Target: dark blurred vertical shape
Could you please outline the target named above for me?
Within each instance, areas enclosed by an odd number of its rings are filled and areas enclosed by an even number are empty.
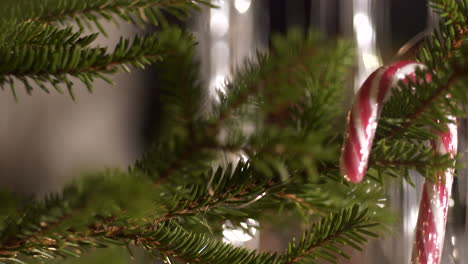
[[[427,0],[413,0],[409,1],[405,0],[393,0],[388,4],[391,11],[389,33],[392,37],[391,42],[392,43],[390,53],[395,54],[397,50],[413,37],[426,29],[427,23]]]
[[[307,11],[310,10],[310,1],[299,1],[295,0],[297,1],[286,1],[285,12],[286,10],[286,17],[287,17],[286,21],[288,25],[288,27],[308,28],[309,24],[310,17],[310,13]]]
[[[459,121],[459,148],[458,153],[462,155],[460,160],[465,166],[457,171],[458,174],[454,181],[454,185],[452,191],[453,207],[449,207],[448,220],[448,226],[447,235],[445,241],[446,247],[443,253],[443,259],[444,263],[453,264],[468,264],[468,203],[468,167],[464,164],[468,164],[468,119],[463,119]]]
[[[310,10],[313,3],[313,1],[307,0],[296,0],[292,1],[284,0],[269,0],[265,6],[269,9],[270,21],[270,26],[269,31],[271,32],[270,37],[276,33],[285,34],[289,29],[293,28],[297,28],[308,29],[310,26],[311,14]]]
[[[341,10],[341,6],[338,0],[310,0],[310,16],[309,14],[311,27],[320,31],[327,35],[331,36],[335,35],[340,34],[340,20],[342,16],[340,14]]]
[[[141,98],[140,105],[140,109],[142,113],[141,118],[142,120],[139,129],[139,139],[142,153],[147,152],[150,148],[158,139],[162,129],[164,129],[162,122],[163,114],[163,102],[161,102],[160,85],[160,80],[161,76],[159,76],[158,71],[155,66],[149,66],[144,73],[142,78],[144,94]],[[166,18],[170,24],[185,30],[187,27],[184,22],[168,13],[165,13]],[[161,28],[155,26],[147,25],[147,31],[152,32],[156,32],[161,30]]]
[[[388,32],[390,32],[392,11],[391,6],[392,1],[373,1],[371,7],[374,13],[374,18],[376,30],[376,44],[383,64],[387,64],[394,54],[391,50],[393,35]]]
[[[287,27],[287,16],[285,12],[287,0],[270,0],[268,5],[269,15],[270,24],[269,25],[269,31],[271,32],[270,36],[275,33],[286,33]]]

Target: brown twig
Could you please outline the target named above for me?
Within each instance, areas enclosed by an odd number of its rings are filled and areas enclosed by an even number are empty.
[[[29,241],[42,243],[45,244],[52,245],[57,242],[53,239],[44,236],[49,231],[58,226],[66,220],[77,214],[82,208],[76,208],[69,213],[62,216],[52,223],[48,224],[41,222],[39,225],[40,229],[36,232],[38,233],[24,237],[19,238],[17,237],[13,237],[7,238],[4,242],[0,244],[0,252],[8,253],[13,256],[17,254],[17,253],[14,249],[27,245]]]
[[[293,194],[283,192],[275,194],[275,196],[282,199],[289,200],[293,202],[302,206],[303,207],[308,209],[308,214],[310,215],[314,215],[312,214],[317,213],[321,215],[325,215],[325,213],[324,213],[319,210],[314,206],[313,206],[307,202],[302,198],[299,197],[295,194]]]

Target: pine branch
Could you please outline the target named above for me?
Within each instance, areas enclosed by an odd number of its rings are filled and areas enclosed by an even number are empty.
[[[312,226],[310,230],[303,235],[297,244],[294,241],[288,246],[288,250],[283,257],[284,264],[303,263],[308,263],[317,261],[321,259],[335,264],[338,254],[347,259],[351,258],[346,253],[336,246],[348,245],[356,249],[361,250],[361,246],[367,242],[366,236],[371,236],[375,237],[378,236],[369,230],[369,228],[378,225],[368,217],[368,211],[360,211],[358,206],[355,206],[351,209],[346,209],[321,220],[320,222]]]
[[[409,140],[391,140],[383,139],[378,142],[375,145],[372,152],[369,163],[371,167],[375,167],[381,169],[397,167],[404,167],[413,169],[441,171],[454,166],[454,160],[448,155],[437,155],[432,147],[418,142],[413,142]]]
[[[249,252],[245,249],[237,248],[218,242],[212,242],[203,235],[191,235],[186,233],[180,229],[176,228],[172,234],[167,234],[164,229],[160,229],[153,234],[153,239],[149,240],[143,241],[148,247],[157,250],[162,250],[166,255],[176,256],[186,262],[191,263],[243,263],[247,264],[266,263],[278,264],[282,263],[286,264],[295,263],[309,263],[304,261],[308,260],[315,261],[318,259],[329,260],[336,260],[338,254],[346,258],[350,257],[337,247],[348,245],[360,250],[360,245],[363,245],[366,240],[365,236],[377,236],[368,229],[376,225],[369,216],[367,211],[360,211],[358,206],[354,206],[351,210],[344,210],[323,219],[311,228],[310,231],[303,235],[300,241],[297,245],[292,241],[288,251],[282,255],[277,257],[273,255],[263,253],[255,255],[254,252]],[[160,236],[164,237],[166,241],[162,241],[156,238]]]
[[[253,161],[253,165],[265,174],[271,174],[270,170],[276,173],[280,173],[283,180],[287,181],[291,178],[305,182],[318,182],[320,177],[319,169],[318,168],[320,163],[329,162],[333,162],[339,157],[339,151],[338,147],[330,142],[327,142],[327,138],[331,136],[331,132],[327,133],[327,128],[322,127],[315,130],[308,130],[312,126],[303,126],[304,130],[288,126],[282,127],[273,125],[266,128],[259,128],[249,139],[242,148],[245,153]],[[237,141],[241,142],[242,138],[242,133]]]
[[[140,10],[152,7],[160,9],[171,6],[177,7],[186,4],[190,4],[191,1],[183,0],[152,0],[150,1],[139,0],[135,1],[94,1],[87,4],[83,3],[79,6],[75,6],[66,10],[55,10],[40,17],[39,20],[45,22],[52,22],[69,20],[76,19],[76,17],[82,17],[86,18],[95,13],[110,13],[121,14],[130,9]]]
[[[90,92],[93,88],[92,84],[95,79],[102,79],[111,82],[105,75],[115,73],[121,70],[130,72],[129,65],[142,68],[149,64],[159,61],[164,57],[171,56],[174,49],[178,46],[192,44],[191,39],[187,38],[180,30],[168,29],[159,34],[154,34],[143,37],[136,37],[132,40],[126,39],[121,39],[113,52],[109,53],[106,48],[84,48],[78,45],[63,45],[53,44],[39,47],[31,46],[17,46],[10,49],[0,48],[0,55],[3,59],[0,63],[0,85],[10,87],[15,95],[14,79],[17,79],[23,83],[28,93],[32,93],[33,87],[29,82],[33,82],[47,92],[46,84],[52,84],[56,90],[62,93],[61,84],[65,84],[73,99],[73,82],[69,79],[72,77],[77,78],[86,85]]]
[[[179,227],[171,225],[159,225],[155,231],[138,233],[133,231],[126,232],[126,229],[120,229],[115,232],[108,234],[107,237],[112,239],[116,237],[122,238],[133,241],[137,244],[143,245],[149,251],[158,252],[163,255],[189,263],[208,263],[212,264],[231,263],[236,263],[255,264],[264,263],[279,264],[274,255],[266,253],[256,255],[255,253],[242,248],[237,248],[229,244],[217,241],[215,241],[203,234],[191,233]]]
[[[155,25],[163,24],[167,26],[166,14],[172,15],[180,19],[184,19],[189,15],[191,11],[199,9],[199,4],[212,7],[208,0],[197,0],[193,1],[185,0],[42,0],[33,2],[26,0],[21,0],[14,3],[7,3],[5,8],[11,12],[5,14],[6,19],[18,19],[22,21],[37,23],[54,23],[69,24],[74,21],[81,29],[88,28],[92,28],[92,24],[98,28],[101,33],[106,34],[106,29],[101,25],[102,20],[118,23],[115,19],[119,18],[130,23],[144,25],[148,23]]]
[[[217,170],[212,177],[211,185],[201,184],[172,189],[168,186],[153,186],[147,177],[133,173],[128,175],[119,173],[111,174],[105,173],[96,177],[90,178],[80,184],[70,185],[61,196],[54,195],[42,203],[34,203],[28,202],[29,207],[24,209],[19,223],[11,222],[1,234],[0,251],[4,255],[15,256],[20,252],[26,254],[34,254],[34,251],[53,246],[59,247],[66,242],[75,243],[74,239],[69,239],[69,234],[80,236],[95,232],[96,226],[109,225],[119,228],[145,223],[147,229],[172,219],[190,216],[198,213],[220,215],[221,209],[226,213],[235,213],[237,207],[254,202],[267,193],[273,195],[280,185],[255,176],[246,164],[237,166],[232,178],[230,168]],[[100,204],[92,204],[96,200],[100,200]],[[126,197],[132,197],[131,202]],[[133,193],[138,189],[138,194]]]
[[[344,41],[329,43],[313,32],[304,33],[297,30],[291,32],[285,37],[278,37],[274,39],[272,51],[269,55],[258,54],[256,60],[247,61],[242,69],[238,70],[233,77],[225,86],[226,94],[220,94],[221,100],[219,105],[214,107],[214,113],[208,122],[208,138],[214,138],[222,131],[227,133],[226,140],[219,146],[221,151],[223,145],[234,146],[234,149],[242,150],[252,159],[256,159],[252,166],[263,167],[266,175],[271,168],[281,173],[284,181],[292,175],[287,170],[293,171],[298,167],[307,167],[307,175],[316,175],[315,162],[317,156],[330,160],[339,150],[331,146],[327,146],[305,149],[306,145],[322,144],[325,135],[330,137],[338,131],[332,126],[340,112],[341,85],[345,82],[347,66],[352,63],[351,45]],[[247,136],[243,131],[244,124],[251,122],[255,124],[255,133]]]
[[[70,231],[79,232],[87,229],[89,224],[98,222],[115,215],[120,215],[123,222],[126,214],[136,225],[140,216],[146,217],[163,213],[167,210],[162,207],[162,203],[154,203],[160,199],[147,177],[136,174],[129,175],[114,171],[83,179],[78,183],[68,186],[61,195],[52,195],[43,202],[37,202],[25,201],[23,205],[24,208],[17,213],[18,218],[9,220],[6,229],[0,231],[0,251],[8,251],[15,252],[25,250],[31,250],[38,246],[47,245],[51,239],[56,240],[61,237],[66,237]],[[130,202],[127,197],[133,197]]]
[[[165,119],[162,126],[172,128],[157,140],[154,147],[136,164],[135,169],[140,169],[151,175],[155,176],[158,183],[163,183],[166,179],[183,182],[193,180],[184,176],[192,170],[199,172],[206,169],[213,157],[226,150],[245,150],[251,158],[259,156],[254,166],[273,167],[278,169],[298,163],[293,166],[308,165],[309,174],[314,174],[313,156],[323,156],[331,150],[338,150],[331,147],[324,148],[304,149],[304,144],[314,144],[322,141],[321,130],[332,128],[330,120],[323,117],[323,112],[330,108],[339,113],[339,84],[345,80],[345,69],[352,57],[343,55],[350,51],[350,46],[345,41],[325,47],[324,42],[317,34],[309,33],[305,35],[298,31],[294,31],[284,38],[276,38],[273,50],[268,56],[259,54],[256,62],[250,61],[245,64],[245,68],[237,72],[232,81],[226,85],[227,95],[223,95],[221,104],[215,107],[213,116],[207,121],[200,121],[196,113],[200,110],[192,108],[200,99],[200,95],[195,92],[200,90],[193,69],[193,55],[184,51],[181,56],[165,63],[172,63],[167,67],[162,67],[162,75],[171,77],[162,80],[163,108]],[[261,109],[256,109],[253,115],[266,117],[265,124],[269,127],[263,127],[246,142],[245,135],[242,131],[242,121],[236,121],[237,116],[243,115],[242,119],[248,118],[252,100],[261,100]],[[289,113],[294,121],[283,129],[274,124],[270,126],[268,118],[277,115],[297,100],[304,112]],[[267,153],[281,145],[286,147],[285,152],[295,151],[290,163],[284,165],[275,157],[270,157],[267,164],[259,164],[268,158],[257,153]],[[321,87],[319,80],[333,80],[338,75],[341,81]],[[223,131],[228,131],[228,142],[218,142],[217,138]],[[172,69],[176,64],[183,69],[177,72],[178,76],[164,69]],[[311,133],[298,133],[297,127],[307,127]],[[300,97],[308,93],[309,102]],[[283,168],[284,180],[289,177]],[[332,56],[333,62],[325,61]],[[318,95],[325,100],[316,99]],[[297,140],[297,145],[291,142]]]
[[[282,189],[282,184],[279,180],[265,178],[255,173],[250,167],[249,163],[244,164],[240,162],[233,171],[229,165],[227,168],[219,168],[214,172],[209,172],[210,177],[209,184],[204,183],[196,185],[187,185],[186,188],[181,188],[186,192],[181,194],[179,190],[175,191],[174,196],[169,196],[170,200],[179,200],[167,213],[155,220],[156,223],[184,215],[189,215],[201,212],[205,214],[210,213],[210,210],[223,207],[233,210],[244,207],[253,203],[267,196],[274,195]],[[182,199],[176,197],[180,194]]]
[[[412,185],[414,184],[410,176],[410,170],[414,170],[430,181],[434,180],[438,172],[443,171],[449,168],[456,168],[457,159],[453,159],[449,154],[444,155],[436,154],[434,148],[427,144],[429,140],[435,140],[435,135],[429,133],[437,129],[444,130],[440,127],[428,129],[428,127],[435,127],[432,120],[433,116],[428,117],[431,123],[428,123],[419,129],[412,132],[416,137],[411,136],[407,131],[405,134],[406,139],[397,139],[383,138],[374,143],[372,151],[369,160],[367,176],[382,184],[384,181],[384,176],[403,178]],[[428,136],[416,134],[420,131],[426,133]]]
[[[216,127],[222,126],[239,112],[248,113],[245,109],[246,106],[256,99],[260,99],[260,108],[258,112],[263,111],[265,116],[269,114],[274,116],[286,109],[303,95],[306,89],[309,88],[312,81],[309,74],[313,71],[322,73],[321,70],[326,71],[321,64],[322,52],[326,52],[322,45],[324,41],[316,34],[309,32],[305,34],[297,30],[293,30],[285,37],[276,37],[273,42],[271,51],[269,55],[258,54],[255,60],[248,61],[243,65],[243,69],[236,72],[231,81],[228,82],[224,88],[226,95],[220,94],[221,100],[219,107],[215,108],[215,116],[212,124]],[[333,47],[337,50],[329,49],[337,53],[341,52],[341,49]]]
[[[174,136],[166,140],[167,142],[159,144],[154,144],[150,150],[139,160],[135,164],[131,169],[144,172],[154,180],[156,184],[163,184],[168,182],[166,181],[185,183],[195,180],[200,180],[189,176],[207,171],[210,167],[210,161],[216,157],[216,142],[211,141],[207,142],[205,138],[199,138],[203,133],[198,134],[193,134],[194,137],[182,136]]]
[[[443,61],[453,57],[458,48],[462,45],[465,36],[468,32],[468,28],[466,18],[466,16],[468,9],[465,2],[461,1],[447,0],[430,0],[429,5],[434,11],[440,15],[442,19],[439,32],[435,32],[431,38],[426,41],[424,46],[417,55],[418,60],[436,70],[438,65],[443,65]],[[442,42],[439,38],[439,36],[443,37]]]
[[[249,164],[239,164],[231,175],[231,168],[219,168],[216,172],[211,174],[210,185],[205,183],[173,189],[168,186],[156,186],[149,184],[147,176],[119,174],[110,176],[93,178],[85,182],[82,188],[77,185],[73,185],[66,189],[63,196],[53,196],[42,205],[32,204],[33,210],[26,210],[26,214],[18,225],[9,226],[3,233],[0,245],[0,252],[9,258],[17,257],[18,253],[39,256],[58,256],[69,250],[66,245],[71,245],[81,252],[87,247],[93,247],[110,242],[102,239],[119,240],[125,242],[132,241],[136,243],[143,243],[142,232],[146,234],[152,230],[160,228],[161,223],[192,216],[201,213],[205,215],[210,214],[217,217],[224,216],[236,215],[246,208],[261,200],[277,197],[292,197],[285,192],[284,182],[259,177]],[[107,201],[111,204],[94,206],[93,200]],[[147,206],[154,207],[156,198],[156,209],[147,210]],[[133,194],[134,190],[138,190],[138,198]],[[309,192],[314,188],[308,185]],[[131,202],[125,197],[132,197]],[[143,206],[150,201],[151,205]],[[169,254],[164,249],[162,253]],[[105,183],[111,178],[112,182]],[[121,186],[116,189],[114,185]],[[293,196],[300,200],[299,196]],[[140,227],[136,228],[139,223]]]
[[[71,27],[60,28],[53,26],[35,23],[18,23],[9,21],[5,21],[0,27],[1,34],[0,35],[0,46],[11,49],[17,46],[22,46],[41,47],[53,45],[64,45],[86,47],[94,41],[99,34],[97,33],[85,35],[82,31],[77,31]]]
[[[351,246],[357,249],[366,241],[366,236],[376,236],[370,229],[376,225],[369,216],[367,211],[360,211],[357,205],[351,209],[347,209],[323,219],[312,227],[310,231],[303,235],[300,241],[297,245],[292,241],[287,252],[280,256],[264,253],[257,254],[242,248],[236,248],[231,245],[220,242],[216,242],[204,235],[191,233],[186,231],[180,227],[168,225],[158,225],[154,231],[142,232],[125,228],[116,228],[108,227],[104,229],[96,228],[95,233],[106,233],[106,238],[113,239],[122,239],[129,240],[142,245],[148,250],[152,250],[188,263],[232,263],[255,264],[263,263],[274,264],[304,263],[309,260],[314,261],[319,259],[331,261],[336,261],[338,254],[345,258],[350,257],[338,247],[345,245]]]
[[[402,126],[394,130],[389,134],[388,138],[393,138],[400,134],[411,126],[414,125],[417,120],[426,112],[436,105],[438,101],[444,98],[453,86],[458,80],[466,71],[459,69],[455,69],[446,82],[443,83],[446,83],[433,92],[431,96],[422,102],[421,102],[420,106],[415,109],[411,114],[404,118],[405,122]]]

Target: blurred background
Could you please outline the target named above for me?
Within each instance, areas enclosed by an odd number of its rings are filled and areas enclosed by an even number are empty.
[[[73,178],[85,172],[110,167],[125,168],[132,163],[148,148],[150,140],[158,127],[159,114],[157,72],[151,69],[147,71],[136,71],[129,75],[119,75],[114,87],[98,82],[93,94],[89,94],[84,87],[76,86],[77,101],[73,103],[69,97],[57,94],[46,95],[37,90],[30,96],[20,93],[18,103],[6,92],[0,99],[0,185],[7,186],[18,193],[39,195],[59,189]],[[437,19],[427,7],[426,0],[262,0],[213,0],[219,9],[205,9],[198,13],[184,26],[193,31],[199,43],[198,47],[201,64],[201,76],[212,95],[230,75],[235,66],[254,54],[256,50],[267,51],[272,34],[284,33],[292,27],[318,30],[330,37],[342,37],[355,39],[357,55],[353,81],[346,92],[352,95],[370,73],[380,66],[394,60],[397,51],[409,41],[416,40],[437,23]],[[400,216],[392,237],[373,242],[363,253],[356,253],[352,263],[409,263],[409,259],[419,200],[418,192],[422,182],[416,175],[417,190],[398,181],[388,192],[392,207]],[[454,185],[442,264],[468,263],[466,250],[461,250],[468,248],[467,211],[467,172],[461,169]],[[231,228],[226,224],[225,241],[263,250],[280,250],[291,237],[291,232],[280,232],[271,228],[264,228],[256,231],[253,237]],[[112,249],[101,252],[106,256],[113,256],[115,263],[153,263],[136,250],[134,259],[127,253]],[[119,29],[109,25],[110,38],[98,40],[103,45],[112,45],[122,35],[128,36],[140,33],[138,29],[123,26]],[[466,121],[461,127],[461,151],[466,153]],[[89,258],[78,263],[102,263],[99,258]]]

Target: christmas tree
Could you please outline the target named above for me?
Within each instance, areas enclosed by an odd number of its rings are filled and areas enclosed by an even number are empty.
[[[46,93],[67,93],[74,99],[74,82],[83,82],[92,93],[94,80],[100,79],[110,82],[116,73],[155,64],[159,76],[162,114],[160,128],[149,151],[127,170],[105,170],[86,175],[69,184],[59,193],[51,193],[44,199],[25,198],[6,190],[0,190],[0,263],[47,263],[84,255],[100,248],[139,247],[151,255],[168,263],[222,263],[277,264],[337,262],[350,257],[350,248],[360,250],[374,237],[384,236],[391,227],[393,214],[386,206],[386,188],[391,181],[411,181],[409,170],[416,170],[429,181],[437,181],[436,175],[456,165],[450,154],[438,154],[428,143],[455,121],[449,116],[464,117],[468,96],[465,90],[467,71],[464,61],[468,54],[466,43],[468,0],[431,0],[430,5],[442,18],[440,26],[418,46],[414,59],[427,66],[416,70],[414,78],[399,82],[383,108],[369,158],[366,180],[358,184],[347,182],[340,170],[340,153],[346,130],[346,111],[343,105],[344,90],[354,61],[352,41],[326,39],[318,33],[295,30],[273,39],[268,53],[260,53],[237,69],[217,96],[218,102],[207,105],[205,84],[199,79],[199,68],[195,51],[196,42],[190,33],[169,23],[168,16],[182,20],[202,6],[216,8],[204,0],[16,0],[0,2],[0,86],[11,91],[16,99],[16,89],[41,90]],[[222,239],[223,225],[228,219],[233,226],[249,232],[256,223],[253,219],[279,228],[292,222],[302,223],[305,229],[301,236],[294,238],[283,252],[258,252],[224,243]],[[102,20],[146,26],[158,26],[158,32],[128,39],[122,38],[113,49],[93,45],[98,35],[106,35]],[[227,153],[235,157],[227,164],[219,163],[220,157]],[[86,33],[89,27],[98,29],[98,33]]]

